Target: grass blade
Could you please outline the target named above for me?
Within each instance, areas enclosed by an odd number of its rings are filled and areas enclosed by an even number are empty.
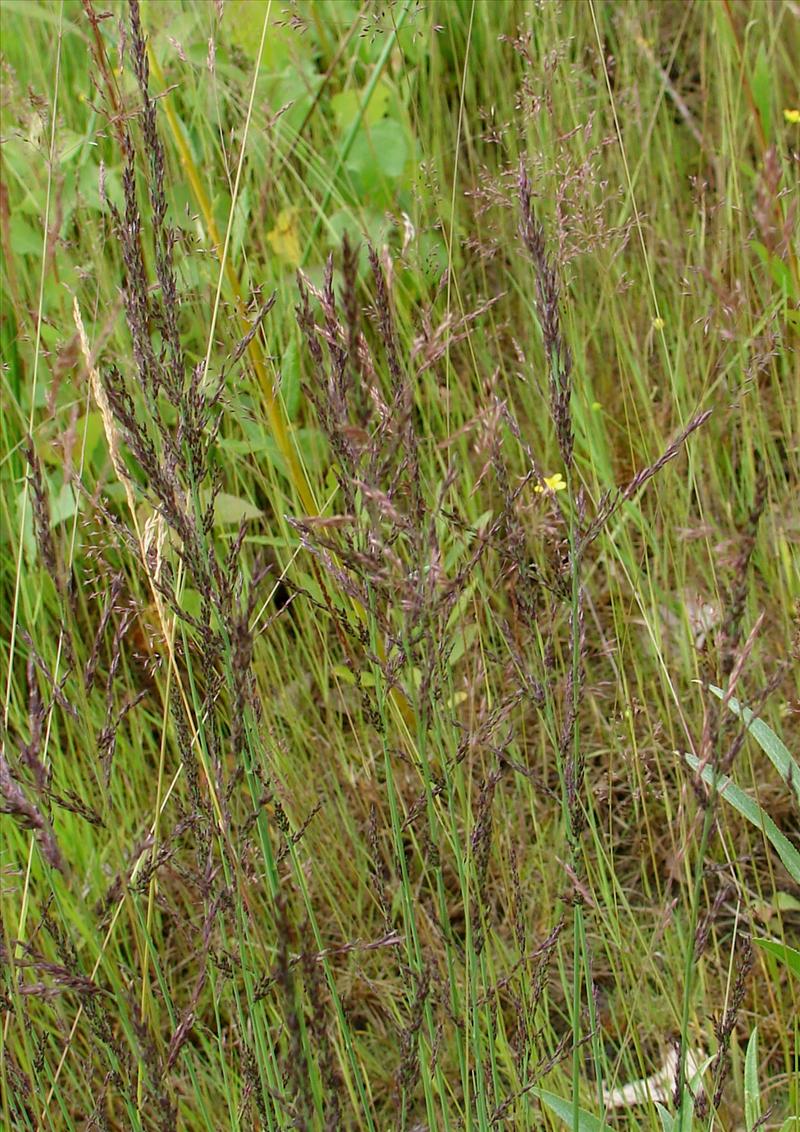
[[[709,786],[716,785],[719,793],[736,811],[755,827],[761,830],[778,854],[785,867],[795,882],[800,883],[800,854],[760,805],[734,784],[730,778],[725,775],[715,775],[713,768],[708,765],[701,769],[701,762],[696,756],[686,753],[685,758],[691,768],[700,773],[703,780]]]
[[[748,1132],[756,1127],[761,1115],[761,1102],[758,1075],[758,1030],[754,1027],[748,1042],[745,1059],[744,1082],[745,1123]]]
[[[751,710],[732,697],[727,701],[730,708],[745,724],[764,752],[773,764],[783,780],[792,786],[798,802],[800,804],[800,767],[782,741],[766,723],[755,716]],[[718,687],[710,685],[709,690],[720,699],[724,699],[725,693]]]
[[[795,976],[800,980],[800,951],[786,944],[776,940],[757,939],[753,941],[763,950],[772,955],[788,967]]]
[[[573,1103],[545,1089],[535,1089],[531,1092],[536,1097],[567,1124],[573,1127],[573,1132],[610,1132],[610,1126],[592,1114],[582,1109],[578,1109],[578,1119],[577,1128],[575,1128],[573,1117]]]

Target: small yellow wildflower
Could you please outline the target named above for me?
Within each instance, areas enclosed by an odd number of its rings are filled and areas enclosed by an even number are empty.
[[[546,491],[551,492],[558,492],[566,489],[567,485],[561,473],[555,473],[554,475],[544,478],[543,484],[537,484],[535,487],[535,492],[542,493]]]
[[[783,112],[785,121],[790,124],[800,124],[800,109],[796,108],[785,108]]]
[[[659,316],[652,319],[652,324],[653,328],[657,331],[663,330],[665,326],[665,320]]]
[[[602,411],[602,406],[601,402],[597,401],[593,401],[591,407],[592,411],[596,413]]]

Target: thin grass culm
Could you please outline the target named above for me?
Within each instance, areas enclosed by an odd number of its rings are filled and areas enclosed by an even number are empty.
[[[46,0],[0,3],[0,657],[4,691],[0,767],[0,1125],[29,1132],[500,1132],[797,1132],[800,995],[798,496],[797,207],[796,4],[745,0],[715,5],[334,0]]]
[[[568,672],[560,713],[556,754],[561,792],[563,835],[567,850],[567,864],[572,883],[572,988],[570,1014],[572,1037],[572,1123],[576,1130],[580,1123],[584,1006],[587,1016],[600,1100],[602,1096],[603,1071],[599,1051],[593,982],[584,919],[586,882],[581,849],[587,802],[584,795],[586,753],[579,726],[579,706],[584,677],[585,639],[579,513],[581,507],[575,478],[573,425],[571,407],[573,358],[562,331],[560,312],[560,291],[557,270],[547,253],[544,230],[534,214],[530,183],[522,165],[519,182],[521,216],[520,237],[532,263],[535,282],[535,311],[541,332],[549,392],[549,409],[566,484],[565,498],[566,521],[566,558],[563,562],[564,599],[568,609],[568,639],[566,645]],[[555,704],[549,710],[556,717]]]

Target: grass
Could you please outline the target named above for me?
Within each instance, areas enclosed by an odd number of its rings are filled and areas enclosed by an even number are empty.
[[[800,395],[794,66],[800,40],[795,4],[426,3],[135,3],[1,2],[2,27],[2,436],[0,512],[2,620],[2,1109],[5,1126],[29,1129],[743,1129],[796,1127],[800,1001],[788,957],[800,923],[800,889],[784,863],[798,843],[797,785],[776,771],[798,751]],[[742,726],[738,704],[750,706],[785,753],[773,766]]]

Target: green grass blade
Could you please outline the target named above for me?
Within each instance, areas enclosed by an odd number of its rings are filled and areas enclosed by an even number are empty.
[[[662,1132],[674,1132],[674,1128],[675,1122],[674,1117],[659,1103],[657,1101],[655,1106],[659,1116],[661,1123]]]
[[[733,783],[731,779],[724,775],[715,775],[712,767],[706,765],[701,772],[700,761],[696,756],[686,753],[685,758],[692,769],[701,773],[703,780],[707,785],[712,786],[716,783],[719,793],[737,812],[753,825],[761,830],[778,854],[785,867],[795,881],[800,884],[800,853],[780,830],[759,804]]]
[[[728,701],[728,706],[745,724],[764,752],[773,764],[784,781],[792,784],[796,798],[800,804],[800,767],[782,741],[766,723],[755,716],[749,708],[742,706],[738,700],[732,697]],[[718,687],[709,684],[709,690],[720,699],[724,698],[725,693]]]
[[[577,1129],[574,1128],[573,1117],[573,1106],[572,1102],[544,1089],[533,1089],[532,1094],[536,1097],[567,1124],[573,1127],[573,1132],[610,1132],[610,1126],[592,1114],[582,1109],[578,1110],[578,1120]]]
[[[757,939],[753,941],[763,950],[772,955],[787,966],[796,977],[800,980],[800,951],[776,940]]]
[[[745,1057],[744,1086],[745,1122],[748,1132],[755,1128],[761,1116],[761,1101],[758,1074],[758,1029],[754,1028],[749,1039]]]

